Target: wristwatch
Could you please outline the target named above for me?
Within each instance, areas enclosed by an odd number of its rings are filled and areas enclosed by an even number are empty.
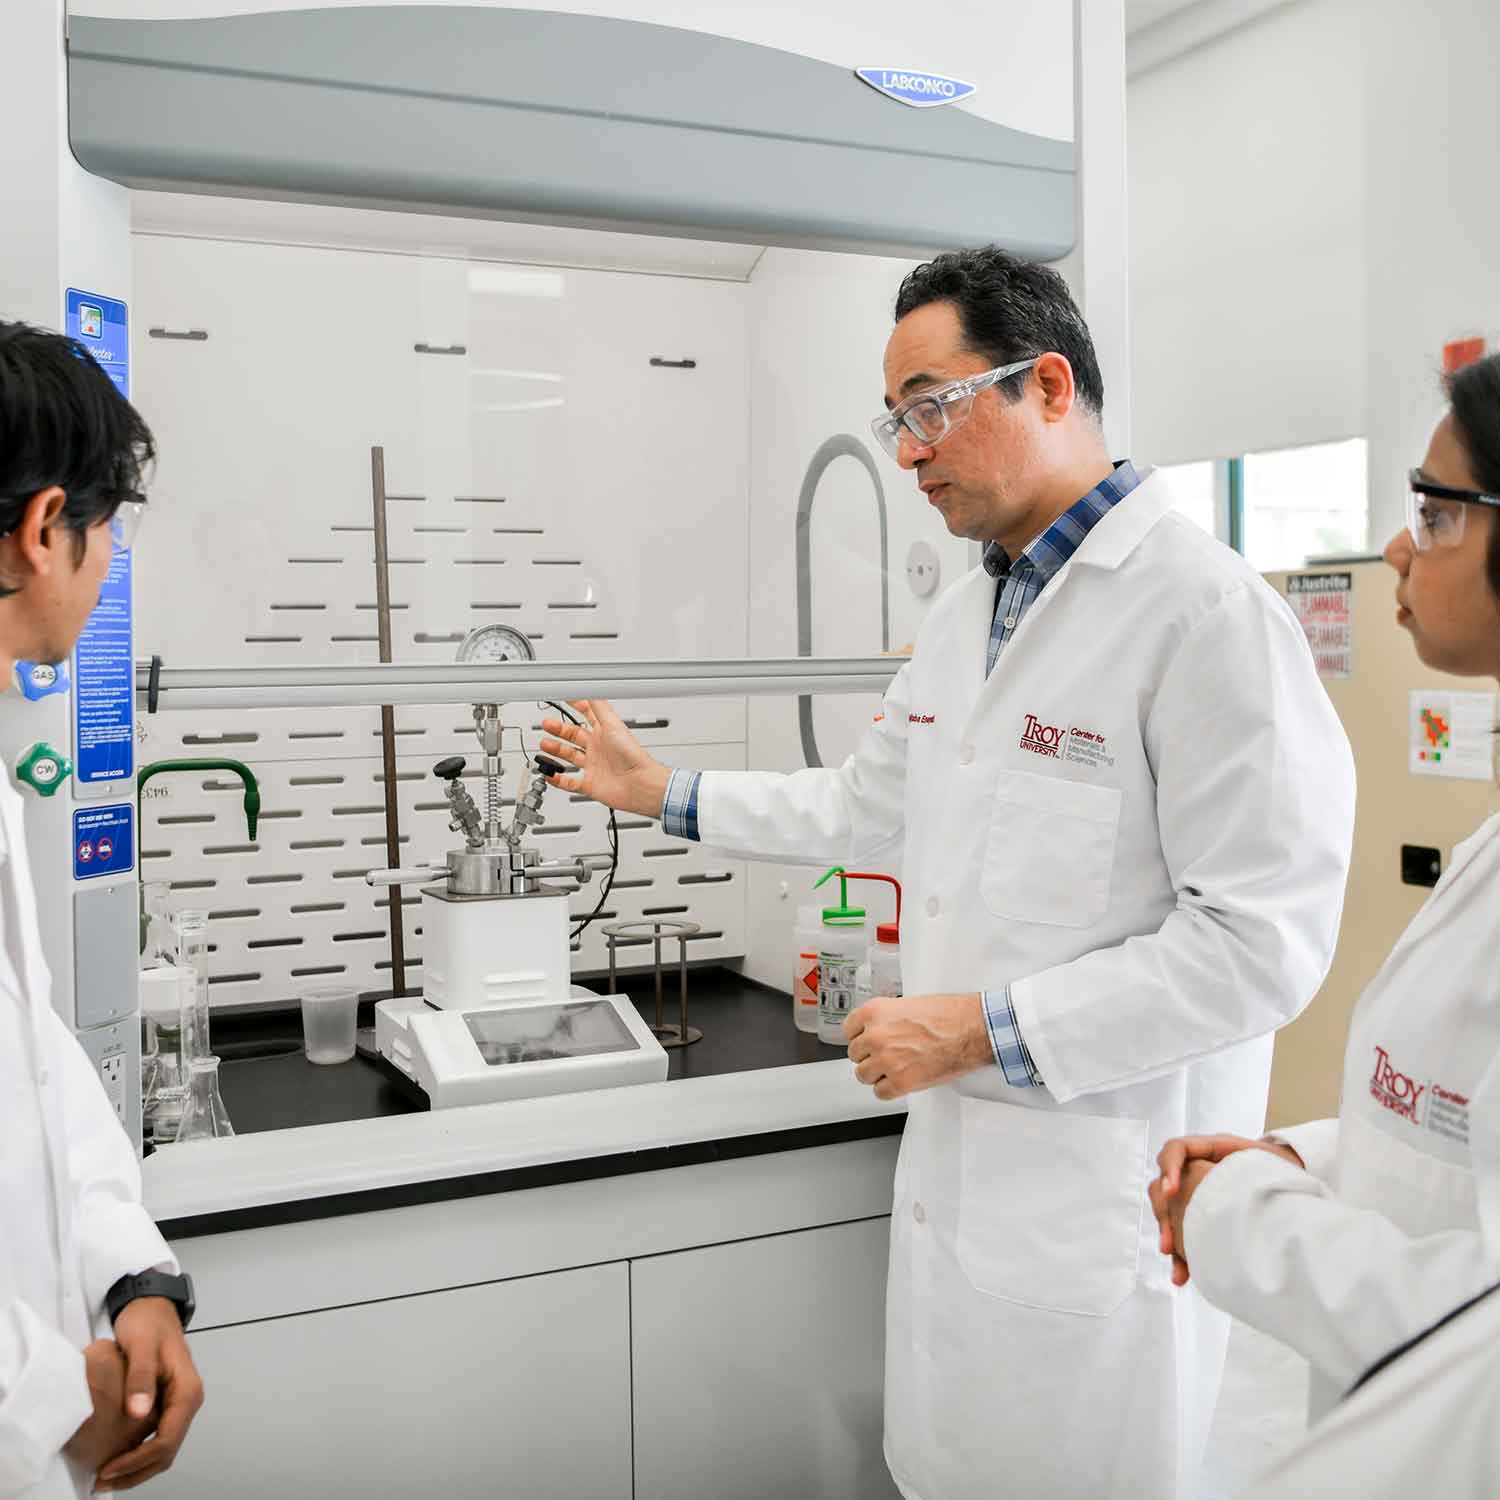
[[[148,1270],[138,1274],[129,1274],[120,1278],[106,1293],[105,1306],[112,1325],[126,1305],[134,1300],[145,1297],[162,1297],[175,1303],[182,1328],[188,1328],[196,1309],[195,1295],[191,1277],[187,1274],[173,1275],[153,1270]]]

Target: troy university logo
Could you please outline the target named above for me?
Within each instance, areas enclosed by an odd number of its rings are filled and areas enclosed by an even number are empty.
[[[1022,749],[1041,755],[1054,758],[1059,757],[1061,744],[1067,732],[1065,726],[1044,724],[1033,714],[1027,713],[1025,726],[1019,744]]]
[[[1413,1078],[1395,1069],[1386,1050],[1377,1045],[1375,1049],[1375,1065],[1370,1084],[1371,1095],[1386,1108],[1415,1124],[1419,1123],[1417,1110],[1427,1085],[1417,1085]]]

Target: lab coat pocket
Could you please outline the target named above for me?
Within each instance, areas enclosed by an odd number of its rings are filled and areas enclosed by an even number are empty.
[[[1147,1122],[1027,1109],[982,1099],[962,1098],[962,1166],[956,1255],[972,1287],[992,1297],[1045,1310],[1088,1316],[1108,1316],[1129,1296],[1136,1283],[1146,1180]]]
[[[999,775],[980,879],[981,896],[993,914],[1012,920],[1084,928],[1098,921],[1107,910],[1122,795],[1119,789],[1026,772],[1008,771]]]

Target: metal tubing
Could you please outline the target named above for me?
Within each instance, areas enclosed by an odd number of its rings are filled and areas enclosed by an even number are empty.
[[[862,440],[844,433],[830,438],[820,446],[810,463],[801,487],[795,524],[798,655],[803,658],[812,657],[811,515],[822,474],[836,459],[847,456],[860,462],[872,481],[876,504],[880,552],[881,608],[881,650],[890,650],[889,550],[886,502],[880,472]],[[798,719],[805,763],[811,768],[823,765],[816,742],[810,693],[801,693],[798,702]]]
[[[371,448],[371,457],[377,616],[380,661],[386,665],[392,662],[391,620],[384,459],[382,446]],[[381,705],[381,732],[384,780],[387,859],[391,869],[400,865],[400,848],[397,768],[393,704]],[[406,989],[401,885],[391,884],[389,909],[393,996],[404,996]]]
[[[245,708],[370,706],[382,704],[446,704],[602,697],[613,699],[718,696],[782,696],[809,693],[884,692],[904,661],[888,657],[855,658],[475,664],[429,664],[232,667],[162,667],[157,675],[159,708],[191,710]],[[151,674],[150,663],[137,663],[137,704],[144,713]]]

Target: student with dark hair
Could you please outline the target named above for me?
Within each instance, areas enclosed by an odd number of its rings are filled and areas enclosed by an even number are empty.
[[[1192,1280],[1206,1298],[1303,1354],[1311,1363],[1310,1415],[1316,1423],[1379,1361],[1500,1281],[1500,817],[1499,811],[1455,849],[1443,877],[1358,1002],[1349,1032],[1339,1115],[1254,1140],[1235,1135],[1191,1136],[1167,1143],[1150,1195],[1177,1283]],[[1425,666],[1459,675],[1500,679],[1500,356],[1491,356],[1450,377],[1450,409],[1436,427],[1422,465],[1409,473],[1408,526],[1388,543],[1384,556],[1395,572],[1397,616]],[[1413,1358],[1426,1397],[1405,1384],[1413,1426],[1404,1427],[1388,1396],[1404,1387],[1394,1372],[1372,1378],[1353,1418],[1338,1418],[1342,1441],[1313,1445],[1306,1463],[1289,1464],[1268,1494],[1405,1496],[1414,1483],[1445,1496],[1493,1495],[1500,1480],[1500,1357],[1474,1358],[1500,1323],[1500,1300],[1491,1296],[1440,1341],[1469,1373],[1439,1382],[1439,1371]],[[1342,1452],[1347,1486],[1324,1487]]]
[[[1194,1496],[1229,1323],[1199,1299],[1174,1297],[1143,1220],[1142,1197],[1158,1145],[1224,1110],[1261,1129],[1274,1033],[1311,999],[1332,956],[1352,836],[1354,775],[1348,747],[1291,611],[1240,558],[1177,513],[1165,476],[1111,459],[1100,422],[1105,397],[1089,331],[1058,273],[992,248],[942,254],[903,282],[885,355],[885,407],[872,433],[955,535],[980,543],[984,560],[935,602],[874,726],[843,766],[780,774],[672,771],[649,758],[606,702],[586,703],[582,727],[549,720],[543,747],[577,768],[555,784],[661,819],[666,830],[738,856],[828,864],[899,858],[905,893],[901,948],[904,995],[873,998],[844,1021],[856,1077],[883,1098],[909,1097],[894,1202],[885,1320],[885,1458],[911,1500],[979,1500],[1003,1494],[1135,1500]]]
[[[96,1073],[51,1004],[50,979],[41,948],[19,796],[0,766],[0,1496],[52,1500],[135,1486],[169,1468],[202,1400],[202,1388],[182,1333],[192,1289],[142,1205],[139,1167]],[[49,663],[66,659],[96,603],[115,547],[129,547],[143,511],[142,471],[153,455],[150,432],[97,364],[74,341],[21,323],[0,323],[0,676],[9,683],[17,659]]]

